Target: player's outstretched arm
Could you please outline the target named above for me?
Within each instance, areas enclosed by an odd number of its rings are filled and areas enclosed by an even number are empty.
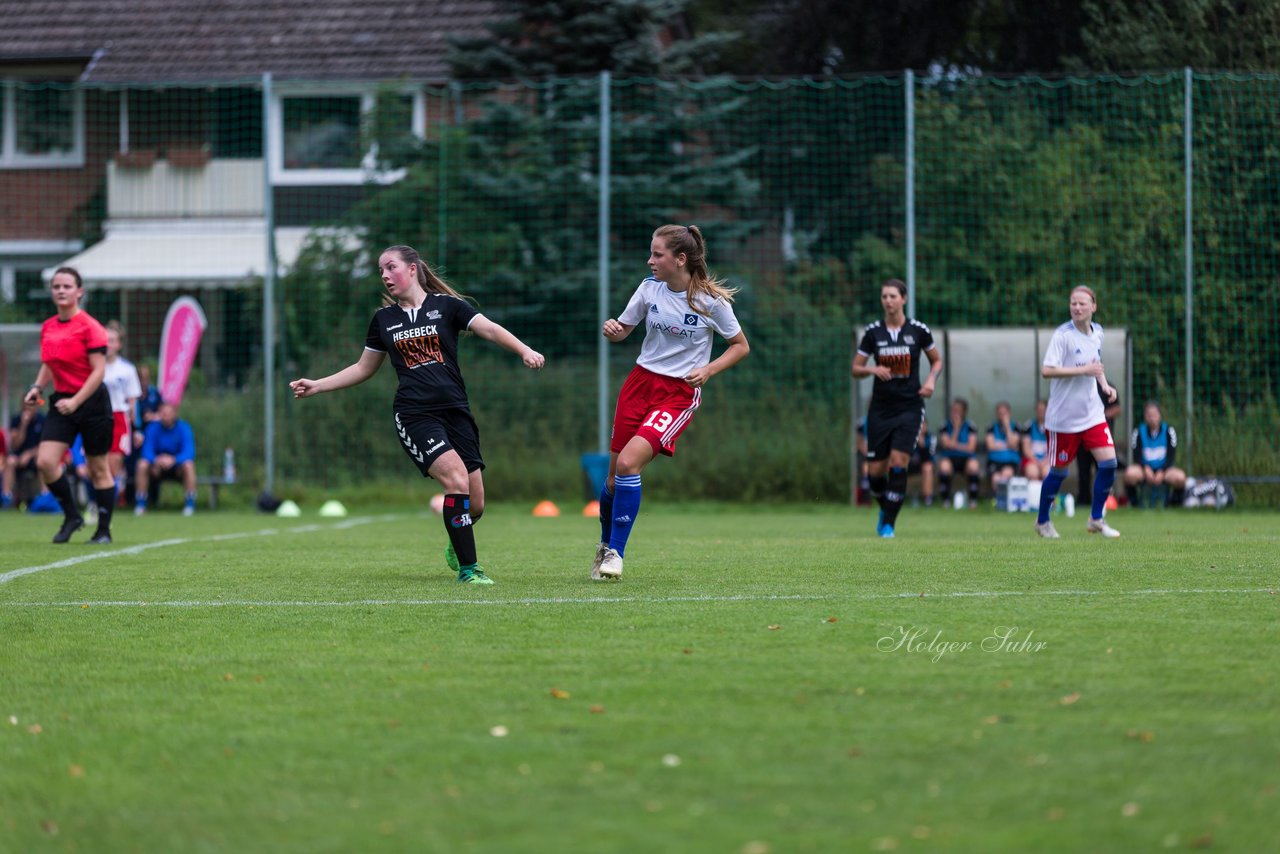
[[[299,378],[289,383],[296,399],[306,398],[324,392],[333,391],[362,383],[373,376],[382,364],[386,354],[382,352],[366,349],[357,362],[338,372],[318,380]]]
[[[529,347],[504,327],[490,320],[483,315],[477,315],[469,325],[469,329],[480,337],[520,356],[524,365],[532,369],[541,369],[545,363],[545,359],[543,355]]]

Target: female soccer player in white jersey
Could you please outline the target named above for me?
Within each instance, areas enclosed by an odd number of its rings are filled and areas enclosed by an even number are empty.
[[[691,421],[700,403],[702,388],[711,377],[736,364],[748,354],[750,348],[731,306],[734,290],[708,274],[704,237],[696,226],[664,225],[653,233],[648,264],[652,274],[639,285],[619,318],[606,320],[601,332],[611,342],[623,341],[638,325],[645,324],[646,332],[641,352],[618,397],[613,427],[609,473],[599,499],[602,534],[590,575],[593,580],[618,579],[623,572],[623,555],[641,503],[641,472],[659,454],[674,456],[676,440]],[[710,360],[714,333],[728,341],[728,348],[715,360]]]
[[[449,542],[445,559],[461,583],[492,584],[477,561],[473,525],[484,510],[484,492],[478,428],[472,416],[458,360],[458,337],[467,330],[517,355],[530,370],[543,367],[545,358],[497,323],[479,313],[425,263],[413,247],[393,245],[379,257],[379,269],[389,302],[376,312],[370,324],[363,353],[357,362],[321,380],[299,379],[289,383],[298,399],[359,384],[372,377],[389,355],[399,380],[392,411],[400,443],[423,475],[436,479],[445,491],[443,515]]]
[[[1036,531],[1041,537],[1058,538],[1058,534],[1049,518],[1049,512],[1073,461],[1082,448],[1094,455],[1098,468],[1094,486],[1090,518],[1085,530],[1112,539],[1121,535],[1103,519],[1106,500],[1117,473],[1116,449],[1105,416],[1102,394],[1109,401],[1115,400],[1117,392],[1107,381],[1102,360],[1103,328],[1091,320],[1097,308],[1095,293],[1087,286],[1078,286],[1071,291],[1069,302],[1071,320],[1055,330],[1042,364],[1042,376],[1050,380],[1050,392],[1045,421],[1051,470],[1043,482]]]
[[[143,393],[138,372],[134,364],[121,354],[125,333],[119,321],[112,320],[106,324],[107,344],[106,364],[103,383],[109,394],[113,416],[113,433],[111,446],[108,455],[110,470],[116,486],[117,504],[124,498],[124,468],[125,458],[133,449],[132,442],[133,432],[132,415],[137,401]]]

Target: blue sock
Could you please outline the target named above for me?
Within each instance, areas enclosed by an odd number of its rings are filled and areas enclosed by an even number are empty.
[[[1103,519],[1106,501],[1109,495],[1117,473],[1117,462],[1114,458],[1098,462],[1093,491],[1091,514],[1091,519]]]
[[[600,542],[608,544],[611,538],[613,522],[614,493],[609,492],[606,485],[601,490],[599,496],[599,516],[601,527],[601,535]]]
[[[1069,468],[1052,468],[1049,474],[1043,481],[1042,486],[1037,524],[1046,524],[1049,520],[1049,514],[1059,491],[1069,472]]]
[[[641,476],[637,474],[628,476],[615,476],[615,495],[613,503],[612,526],[609,542],[610,548],[616,550],[620,556],[624,555],[626,545],[641,504]]]

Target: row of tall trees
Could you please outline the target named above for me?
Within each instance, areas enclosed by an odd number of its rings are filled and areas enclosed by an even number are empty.
[[[1280,5],[1237,0],[883,0],[555,0],[499,0],[502,15],[487,37],[461,43],[453,66],[458,76],[489,79],[612,71],[620,75],[724,73],[748,76],[835,75],[936,68],[991,74],[1122,72],[1190,66],[1206,69],[1259,70],[1280,69]]]

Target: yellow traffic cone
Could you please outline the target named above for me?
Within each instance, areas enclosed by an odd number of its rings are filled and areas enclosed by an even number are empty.
[[[536,505],[531,514],[536,517],[558,517],[560,512],[557,506],[549,500],[543,500]]]

